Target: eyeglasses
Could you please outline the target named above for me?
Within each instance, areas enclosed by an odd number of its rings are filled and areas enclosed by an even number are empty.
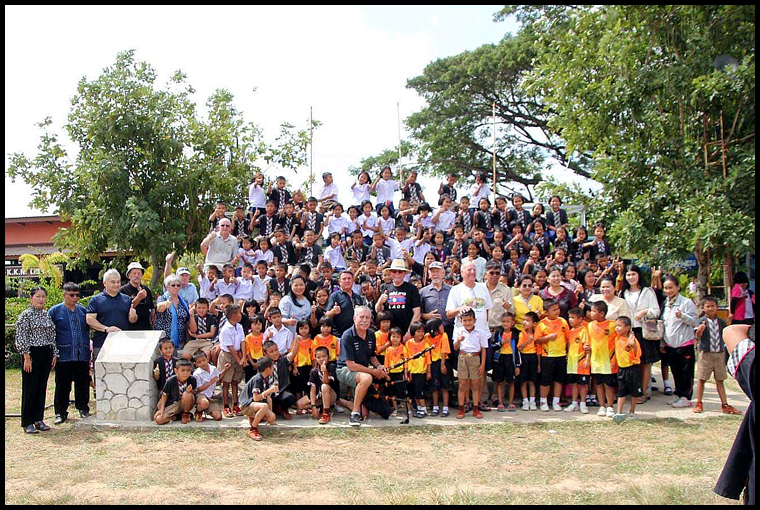
[[[491,271],[486,274],[490,275],[500,275],[501,273],[497,271]]]
[[[171,284],[167,286],[171,287],[179,287],[182,285],[178,284]]]
[[[231,228],[231,226],[229,225],[219,225],[220,228]]]

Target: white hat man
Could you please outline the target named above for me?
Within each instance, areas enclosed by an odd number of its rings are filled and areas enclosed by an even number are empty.
[[[391,313],[392,317],[391,322],[392,326],[401,328],[404,333],[404,341],[412,336],[407,332],[412,322],[419,321],[421,317],[421,301],[419,291],[415,285],[404,281],[407,274],[411,272],[403,259],[394,259],[388,269],[391,274],[393,280],[387,291],[377,301],[375,308],[378,313],[384,309]]]
[[[137,260],[128,264],[126,275],[129,281],[119,289],[120,292],[129,296],[132,300],[132,304],[137,313],[138,318],[137,322],[130,324],[130,330],[153,330],[152,324],[155,317],[154,303],[152,294],[149,288],[142,284],[142,278],[145,272],[144,268]]]

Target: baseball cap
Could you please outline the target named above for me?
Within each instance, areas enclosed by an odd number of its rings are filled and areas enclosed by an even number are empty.
[[[438,261],[433,261],[435,262],[431,262],[429,266],[429,269],[441,269],[441,270],[445,269],[443,264],[442,263]]]
[[[186,267],[179,267],[176,272],[177,275],[188,274],[190,274],[190,272],[188,268]]]

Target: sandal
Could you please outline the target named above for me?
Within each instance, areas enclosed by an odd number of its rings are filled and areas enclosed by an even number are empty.
[[[637,404],[640,405],[645,403],[651,399],[652,398],[648,395],[645,395],[641,397],[638,397]]]
[[[723,414],[736,415],[742,415],[741,411],[738,410],[732,406],[728,404],[723,404],[721,408]]]
[[[517,408],[516,408],[515,404],[511,404],[507,407],[507,411],[512,412],[516,412]]]
[[[236,403],[233,405],[232,412],[234,415],[235,416],[241,416],[244,414],[243,413],[238,404]]]
[[[233,416],[233,414],[230,408],[228,407],[224,407],[223,411],[224,417],[228,418],[232,418]]]
[[[189,413],[183,412],[181,418],[181,420],[182,424],[186,424],[189,423],[190,419],[190,415]]]
[[[497,409],[498,412],[505,412],[506,410],[505,406],[502,404],[498,404]]]
[[[205,421],[202,410],[201,412],[196,412],[195,414],[195,418],[196,422],[201,422]]]

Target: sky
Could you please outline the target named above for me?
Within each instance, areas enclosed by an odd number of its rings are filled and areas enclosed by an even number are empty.
[[[339,199],[348,203],[350,195],[348,167],[359,165],[361,159],[398,145],[397,103],[402,119],[421,108],[426,103],[414,91],[405,87],[407,79],[421,75],[425,66],[435,60],[496,42],[519,27],[515,21],[492,22],[500,6],[310,6],[306,7],[102,6],[5,6],[5,164],[8,168],[10,153],[36,154],[40,131],[35,125],[49,115],[53,119],[53,130],[66,143],[64,126],[78,82],[84,76],[91,80],[116,61],[117,52],[136,49],[135,59],[148,61],[158,73],[157,84],[162,84],[179,68],[196,91],[194,98],[200,110],[215,89],[225,88],[234,94],[234,104],[247,121],[260,125],[268,141],[273,141],[282,122],[307,127],[310,107],[322,126],[313,133],[313,164],[317,193],[323,171],[332,171],[341,192]],[[33,193],[19,179],[15,184],[5,177],[5,217],[44,214],[27,207]],[[308,177],[309,164],[295,172],[275,169],[299,185]],[[420,182],[435,198],[438,180],[420,177]],[[402,125],[402,138],[409,138]]]

